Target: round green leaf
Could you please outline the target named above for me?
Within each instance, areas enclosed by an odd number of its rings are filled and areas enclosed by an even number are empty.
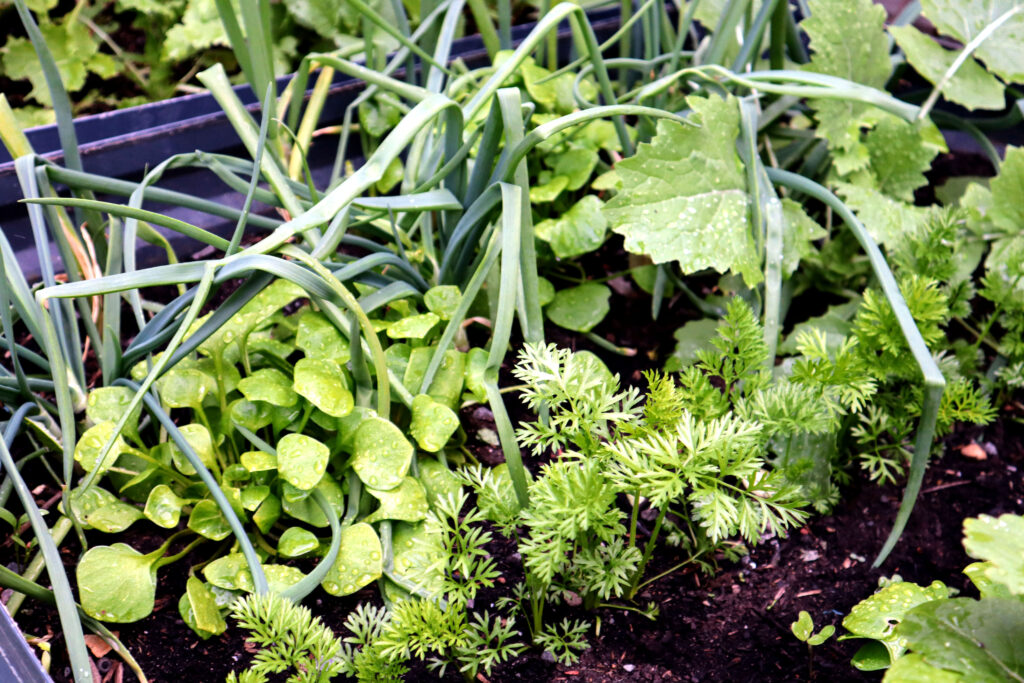
[[[607,286],[598,283],[588,282],[576,287],[559,291],[546,309],[547,316],[554,323],[564,328],[579,332],[588,332],[601,322],[610,310],[609,301],[611,291]]]
[[[77,518],[84,522],[86,528],[94,528],[105,533],[118,533],[126,529],[137,520],[142,518],[142,514],[138,508],[122,501],[115,495],[98,486],[93,486],[86,490],[76,489],[71,498],[71,505]]]
[[[488,360],[488,352],[484,349],[477,347],[472,347],[466,355],[464,385],[466,390],[471,393],[473,398],[482,404],[487,401],[485,374]]]
[[[405,477],[399,486],[391,490],[385,491],[379,491],[368,489],[370,494],[377,498],[380,504],[379,508],[366,518],[366,523],[372,523],[386,519],[416,522],[426,518],[428,507],[425,489],[415,477]]]
[[[251,592],[254,588],[251,574],[245,559],[241,553],[230,553],[211,562],[204,567],[202,571],[204,577],[211,584],[221,589],[236,590]]]
[[[196,577],[189,577],[186,586],[186,596],[195,624],[194,631],[203,631],[212,635],[218,635],[226,631],[227,625],[217,604],[216,597],[207,585]]]
[[[421,457],[418,462],[419,470],[419,479],[426,491],[428,503],[432,505],[439,498],[458,493],[462,485],[449,468],[432,458]]]
[[[242,507],[246,510],[251,512],[257,510],[270,494],[270,487],[266,485],[250,485],[242,489],[240,496]]]
[[[304,358],[295,363],[293,389],[326,414],[335,417],[343,417],[349,414],[354,406],[353,396],[348,387],[348,381],[342,368],[333,360]]]
[[[572,258],[598,249],[605,241],[608,223],[601,210],[603,204],[599,198],[594,195],[586,195],[567,211],[556,218],[552,218],[541,221],[535,227],[535,233],[538,238],[549,243],[557,258]]]
[[[83,555],[76,570],[76,574],[82,608],[90,616],[100,621],[126,623],[137,621],[149,615],[154,607],[156,580],[155,557],[142,554],[125,544],[116,544],[112,546],[94,546]]]
[[[286,514],[298,520],[319,528],[328,527],[329,523],[319,505],[308,495],[298,498],[285,495],[283,502],[283,509]],[[322,478],[316,487],[326,498],[339,518],[344,515],[346,504],[344,489],[327,473]],[[277,508],[279,514],[282,506],[279,501]],[[283,488],[291,488],[286,483]],[[297,489],[292,489],[307,494],[311,492],[302,492]]]
[[[182,508],[188,501],[179,497],[166,485],[158,485],[151,490],[146,502],[144,513],[145,517],[159,526],[170,529],[178,525]]]
[[[379,490],[388,490],[399,486],[408,472],[414,450],[399,428],[389,421],[379,417],[372,417],[363,421],[356,431],[354,439],[354,454],[352,465],[359,477],[368,487]]]
[[[285,374],[278,370],[271,368],[265,368],[256,371],[239,382],[238,388],[247,400],[254,401],[264,401],[274,406],[287,407],[294,406],[298,400],[298,396],[292,388],[292,383]]]
[[[878,640],[886,647],[893,662],[902,655],[906,648],[906,640],[898,635],[895,627],[906,615],[908,611],[920,604],[949,597],[950,590],[941,582],[935,581],[927,588],[908,582],[899,582],[890,584],[854,606],[843,620],[842,625],[854,636]]]
[[[319,547],[319,542],[317,538],[313,533],[306,529],[301,527],[290,527],[283,532],[278,542],[278,551],[282,556],[291,558],[305,555],[315,550]]]
[[[190,602],[188,594],[185,593],[180,596],[178,603],[179,614],[186,625],[203,640],[207,640],[215,634],[206,631],[199,628],[197,621]]]
[[[231,403],[228,410],[232,421],[236,424],[255,432],[270,424],[273,420],[273,407],[262,401],[252,401],[242,398]]]
[[[336,560],[328,572],[321,584],[326,592],[338,596],[347,595],[355,592],[379,578],[383,572],[381,543],[373,527],[365,523],[358,523],[343,529],[340,550]]]
[[[465,376],[466,354],[454,349],[449,349],[443,353],[443,359],[426,393],[441,403],[454,410],[457,406],[462,393]],[[417,383],[405,386],[418,386],[420,382]],[[433,352],[434,347],[424,350]]]
[[[252,517],[253,521],[261,532],[265,534],[269,531],[280,517],[282,512],[282,504],[280,498],[270,492],[261,503]]]
[[[296,335],[296,346],[302,350],[307,358],[331,359],[340,364],[346,363],[350,357],[350,350],[349,345],[334,325],[321,313],[313,311],[306,311],[299,320]]]
[[[412,420],[410,428],[410,432],[422,449],[432,452],[440,451],[448,441],[459,425],[458,417],[454,411],[425,394],[420,394],[414,398],[412,406]]]
[[[116,387],[103,387],[92,390],[88,395],[86,411],[87,418],[93,423],[110,422],[116,423],[123,415],[134,396],[134,392],[126,387],[114,386]],[[133,436],[137,435],[137,426],[141,410],[141,404],[135,410],[125,426],[125,433]]]
[[[417,339],[421,339],[427,335],[441,319],[436,313],[428,312],[428,313],[410,316],[403,318],[388,326],[387,331],[388,337],[392,339],[404,339],[408,338]]]
[[[116,424],[109,421],[100,423],[86,430],[75,446],[74,457],[88,473],[96,469],[101,451],[114,433]],[[101,474],[111,467],[127,446],[122,437],[118,436],[114,444],[99,467]]]
[[[212,467],[216,464],[216,457],[210,433],[206,427],[200,424],[189,424],[178,428],[183,437],[205,466]],[[196,470],[175,443],[171,442],[170,451],[174,465],[179,471],[188,476],[196,475]]]
[[[303,572],[294,566],[276,565],[262,565],[263,570],[267,579],[269,590],[272,592],[279,593],[302,580],[306,576]]]
[[[279,441],[277,447],[278,470],[281,476],[294,487],[308,491],[313,489],[323,476],[326,470],[330,453],[327,446],[315,439],[301,434],[288,434]]]
[[[439,533],[427,531],[424,522],[412,524],[402,522],[393,526],[392,545],[394,561],[393,573],[432,594],[440,593],[444,586],[440,560],[445,556]]]
[[[167,373],[161,380],[159,385],[161,398],[170,408],[200,408],[206,396],[216,390],[216,382],[208,375],[195,368],[175,368]]]
[[[461,302],[462,294],[457,286],[451,285],[440,285],[430,288],[424,295],[424,302],[430,312],[434,313],[442,320],[450,320]]]
[[[241,464],[250,472],[259,472],[276,470],[278,461],[276,455],[260,451],[254,450],[242,453],[240,457]]]
[[[257,337],[251,336],[247,341],[246,347],[248,354],[261,353],[284,360],[294,351],[295,347],[275,339],[267,337]]]
[[[211,500],[205,499],[196,503],[191,513],[187,524],[188,528],[211,540],[218,541],[228,537],[231,533],[231,528],[215,502]]]

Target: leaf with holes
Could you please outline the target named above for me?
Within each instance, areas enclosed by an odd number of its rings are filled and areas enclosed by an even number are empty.
[[[907,646],[906,641],[897,631],[896,626],[912,608],[927,602],[947,598],[951,592],[942,582],[936,581],[926,588],[907,582],[898,582],[890,584],[856,605],[844,619],[842,625],[851,633],[844,638],[869,638],[879,641],[884,645],[893,661],[903,654]]]
[[[86,528],[93,528],[106,533],[118,533],[125,530],[136,521],[142,518],[143,514],[138,508],[122,501],[115,495],[98,486],[92,486],[85,490],[77,489],[71,495],[71,506],[77,518],[84,522]]]

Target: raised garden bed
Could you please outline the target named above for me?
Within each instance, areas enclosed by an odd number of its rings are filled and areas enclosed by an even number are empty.
[[[606,25],[563,3],[522,33],[520,46],[447,73],[456,6],[441,26],[441,49],[410,79],[393,67],[370,70],[337,55],[314,55],[319,65],[365,79],[355,117],[313,92],[305,113],[268,98],[272,112],[245,106],[217,68],[202,75],[245,151],[197,158],[234,188],[222,237],[150,201],[90,197],[82,181],[38,162],[28,187],[35,234],[52,236],[69,272],[62,279],[42,248],[42,284],[31,291],[16,249],[0,243],[9,290],[0,291],[1,338],[11,351],[0,385],[11,448],[2,448],[11,536],[3,546],[1,582],[43,598],[51,584],[60,613],[29,600],[16,615],[56,680],[220,679],[249,667],[243,681],[295,667],[297,680],[357,676],[364,680],[877,680],[887,666],[886,680],[993,680],[1018,671],[1011,644],[1024,634],[1016,548],[1024,545],[1020,468],[1024,251],[1017,194],[1024,174],[1024,150],[981,131],[1018,121],[1014,68],[1001,59],[1020,13],[1009,8],[982,33],[962,35],[935,4],[923,3],[943,42],[908,26],[885,28],[885,13],[865,1],[813,0],[797,15],[782,3],[731,3],[673,17],[655,0]],[[153,224],[207,246],[178,252],[182,262],[150,268],[132,259],[137,234],[158,243]],[[991,113],[957,121],[934,113],[942,98]],[[951,150],[935,122],[958,125],[978,146]],[[970,44],[959,60],[941,45]],[[944,655],[942,639],[956,639],[957,656]]]

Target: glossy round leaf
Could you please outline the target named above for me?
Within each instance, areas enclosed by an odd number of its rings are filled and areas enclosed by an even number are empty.
[[[98,486],[92,486],[87,490],[76,489],[72,496],[72,508],[75,512],[77,518],[83,522],[87,528],[93,528],[106,533],[118,533],[125,530],[133,523],[142,518],[142,512],[134,506],[122,501],[115,495]]]
[[[212,377],[194,368],[175,368],[167,373],[161,380],[159,387],[161,400],[171,408],[196,408],[200,407],[208,394],[216,391],[216,384]]]
[[[426,393],[441,403],[453,409],[457,408],[462,391],[465,375],[466,354],[454,349],[445,351],[437,372]],[[420,386],[418,382],[412,386]]]
[[[183,593],[180,597],[178,603],[179,614],[186,625],[198,636],[202,639],[206,640],[214,636],[214,633],[200,629],[198,625],[187,593]]]
[[[373,513],[366,518],[366,522],[371,523],[387,519],[415,522],[425,519],[429,509],[424,488],[415,477],[406,477],[398,487],[387,491],[376,491],[369,488],[369,493],[379,500],[380,506]]]
[[[295,349],[293,345],[287,344],[276,339],[259,337],[255,339],[251,336],[247,342],[246,349],[249,354],[262,353],[283,360],[288,358]]]
[[[251,592],[254,587],[251,574],[245,559],[241,553],[231,553],[214,560],[205,566],[202,571],[204,577],[212,585],[222,589]]]
[[[555,296],[555,289],[552,283],[547,279],[543,277],[538,277],[538,298],[540,306],[545,306],[553,300]]]
[[[278,473],[289,483],[297,488],[308,491],[314,488],[326,472],[330,452],[327,446],[315,439],[301,434],[288,434],[279,441],[277,447]]]
[[[253,521],[261,533],[267,533],[273,526],[280,517],[282,512],[282,504],[280,498],[270,492],[260,504],[252,517]]]
[[[299,499],[295,499],[286,495],[282,503],[277,504],[279,512],[283,506],[284,513],[298,520],[318,528],[324,528],[330,525],[320,507],[309,494]],[[315,489],[323,494],[339,517],[344,515],[346,504],[344,489],[327,473],[320,481]]]
[[[316,550],[319,546],[319,542],[316,536],[308,530],[301,527],[289,527],[282,534],[278,542],[277,550],[282,556],[290,558],[300,557]]]
[[[423,522],[412,524],[402,522],[393,526],[392,547],[394,559],[394,574],[417,586],[429,594],[439,594],[443,589],[443,581],[439,561],[445,556],[439,534],[428,532]]]
[[[335,562],[331,567],[321,584],[326,592],[338,596],[351,594],[378,579],[383,572],[381,543],[373,527],[365,523],[358,523],[343,529],[340,551]]]
[[[205,466],[209,468],[214,466],[216,462],[216,457],[210,432],[203,424],[189,424],[178,428],[183,437]],[[195,475],[196,471],[183,452],[178,448],[177,444],[172,442],[170,448],[173,463],[178,470],[189,477]]]
[[[601,322],[610,310],[609,301],[611,291],[607,286],[598,283],[588,282],[576,287],[559,291],[546,309],[546,314],[551,321],[564,328],[579,332],[588,332]]]
[[[86,411],[87,418],[93,423],[110,422],[116,423],[123,416],[134,396],[134,392],[126,387],[114,386],[112,387],[102,387],[92,390],[88,395]],[[125,433],[132,436],[137,436],[137,426],[141,410],[141,404],[135,410],[125,426]]]
[[[146,502],[144,513],[145,517],[159,526],[168,529],[175,528],[179,522],[182,508],[188,501],[179,497],[166,485],[158,485],[151,490]]]
[[[392,339],[422,339],[435,327],[441,318],[436,314],[431,312],[428,313],[410,316],[403,318],[388,326],[387,331],[388,337]]]
[[[459,420],[454,411],[427,395],[421,394],[414,398],[412,406],[412,419],[410,427],[410,432],[422,450],[436,452],[442,449],[459,426]]]
[[[408,472],[414,450],[399,428],[389,421],[379,417],[372,417],[362,422],[356,431],[354,439],[354,454],[352,465],[359,477],[368,487],[379,490],[388,490],[399,486]]]
[[[279,593],[302,580],[306,575],[296,567],[275,564],[273,565],[262,565],[263,570],[267,579],[269,590],[275,593]]]
[[[296,333],[296,346],[302,350],[306,358],[329,359],[341,364],[346,363],[350,357],[350,349],[348,343],[334,325],[321,313],[313,311],[307,311],[300,317]]]
[[[240,457],[240,461],[243,467],[250,472],[259,472],[276,470],[278,461],[276,455],[262,451],[255,450],[242,453]]]
[[[286,375],[280,371],[272,368],[264,368],[254,372],[240,381],[238,387],[245,398],[251,401],[264,401],[272,405],[287,408],[295,405],[299,399],[292,387],[292,383]]]
[[[457,286],[453,285],[441,285],[430,288],[424,295],[424,302],[430,312],[435,314],[442,320],[450,320],[461,302],[462,298],[462,294]]]
[[[90,616],[100,621],[123,623],[135,622],[149,615],[154,607],[156,583],[155,557],[143,555],[126,544],[116,544],[112,546],[94,546],[83,555],[76,569],[76,574],[82,608]]]
[[[421,457],[418,462],[419,470],[418,479],[426,491],[428,504],[433,505],[438,498],[444,498],[451,494],[456,494],[461,488],[461,484],[451,470],[433,458]]]
[[[205,499],[196,503],[191,513],[187,524],[188,528],[205,537],[215,541],[223,540],[231,534],[231,528],[215,502],[211,500]]]
[[[102,450],[114,433],[116,426],[114,422],[102,422],[86,430],[75,446],[74,457],[88,473],[96,468]],[[127,447],[122,437],[118,436],[113,446],[99,465],[100,473],[104,472],[114,464],[119,456]]]
[[[477,347],[472,347],[466,355],[464,384],[467,391],[480,403],[487,403],[487,397],[485,376],[488,359],[488,352],[484,349]]]
[[[240,495],[241,504],[244,509],[251,512],[256,511],[267,498],[270,494],[270,487],[266,485],[250,485],[243,488]]]
[[[232,402],[229,407],[230,418],[236,424],[255,432],[270,424],[273,420],[274,411],[272,406],[262,401],[252,401],[242,398]]]
[[[204,631],[213,635],[218,635],[226,631],[227,625],[218,607],[215,595],[205,583],[193,576],[188,579],[186,586],[186,595],[195,623],[195,630]]]
[[[348,387],[348,381],[342,368],[332,360],[303,358],[294,365],[293,389],[326,414],[335,417],[343,417],[349,414],[354,406],[353,396]]]

